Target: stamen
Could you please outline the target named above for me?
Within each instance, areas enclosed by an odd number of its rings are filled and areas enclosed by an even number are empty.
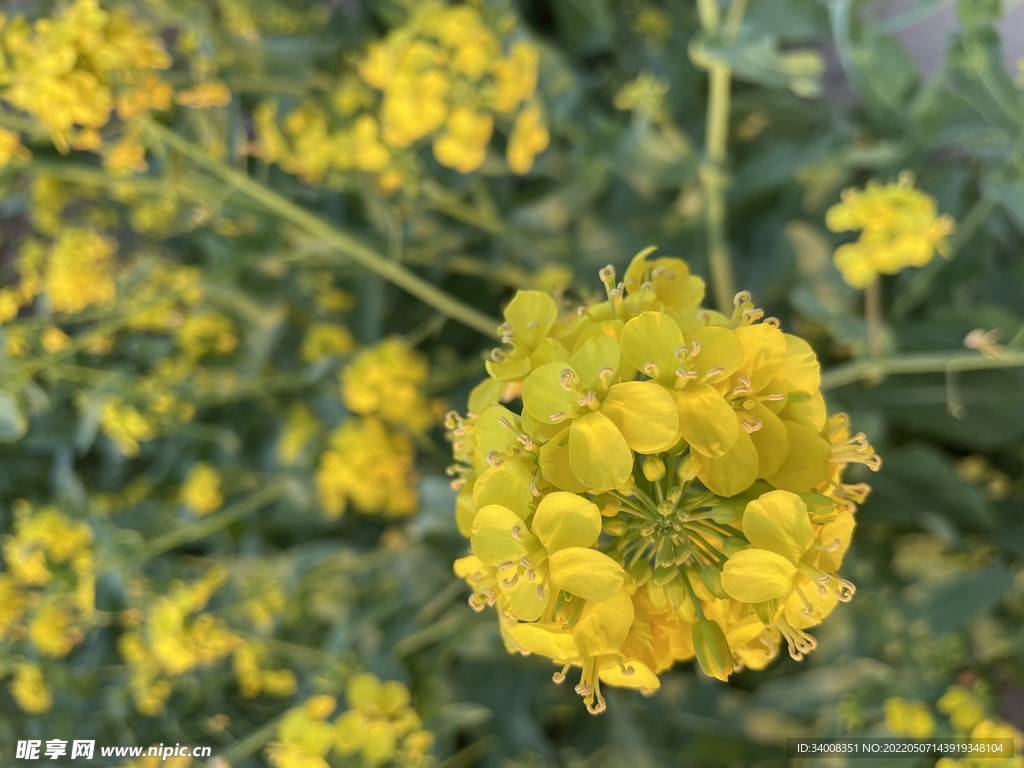
[[[842,544],[841,540],[837,537],[828,545],[827,550],[830,552],[835,552],[839,550]]]
[[[571,369],[562,369],[560,376],[560,384],[563,389],[567,391],[572,391],[577,386],[577,378],[575,372]]]
[[[599,378],[603,381],[606,379],[610,379],[614,374],[614,370],[610,367],[606,367],[601,369],[599,373]]]
[[[658,375],[660,371],[660,367],[656,363],[652,361],[647,361],[643,367],[644,373],[654,378]]]
[[[739,306],[751,300],[751,294],[746,291],[742,291],[735,294],[734,299],[734,306]]]
[[[597,403],[596,393],[594,391],[590,391],[583,398],[578,399],[578,405],[581,407],[588,407],[596,405]]]
[[[564,682],[566,678],[566,674],[571,666],[567,664],[559,671],[557,671],[553,674],[552,679],[555,684],[560,684]]]
[[[725,369],[722,367],[713,367],[707,371],[702,378],[702,382],[706,382],[708,379],[722,375],[725,373]]]
[[[777,329],[781,328],[781,323],[779,319],[774,317],[768,317],[763,320],[763,323]]]
[[[515,428],[512,423],[505,417],[501,417],[499,423],[506,428],[511,430]]]
[[[549,415],[549,421],[553,423],[558,423],[562,421],[566,418],[566,413],[561,411],[555,412]]]
[[[516,572],[511,579],[502,581],[503,586],[511,588],[515,586],[518,582],[519,576],[518,572]]]
[[[541,492],[536,481],[532,481],[530,486],[532,494],[535,498],[540,496]]]
[[[502,461],[500,456],[496,450],[492,450],[486,454],[485,459],[491,466],[498,467],[502,465]]]
[[[777,402],[785,400],[786,396],[784,393],[771,393],[763,398],[772,402]]]
[[[518,541],[522,540],[521,529],[519,525],[514,525],[511,531],[512,538]]]
[[[452,490],[457,492],[463,488],[467,482],[465,478],[457,478],[450,481],[449,485]]]
[[[745,420],[741,420],[741,424],[746,432],[750,434],[760,430],[763,426],[762,422],[759,418],[755,418],[753,422],[749,422]]]
[[[526,451],[531,452],[534,450],[534,444],[531,437],[526,433],[517,435],[517,441],[522,444]]]

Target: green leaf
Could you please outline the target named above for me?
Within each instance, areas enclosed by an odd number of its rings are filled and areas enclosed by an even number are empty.
[[[925,619],[936,633],[949,632],[955,630],[969,622],[976,616],[997,605],[1005,593],[1014,586],[1014,574],[1004,565],[998,562],[982,570],[961,575],[938,586],[925,597],[915,612],[918,617]]]
[[[0,391],[0,442],[15,442],[25,435],[27,428],[27,421],[14,395],[5,391]]]

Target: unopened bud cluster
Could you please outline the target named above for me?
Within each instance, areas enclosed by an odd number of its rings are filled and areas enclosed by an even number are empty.
[[[797,660],[816,645],[807,631],[853,594],[854,586],[837,574],[855,526],[855,510],[870,488],[841,482],[849,462],[877,469],[881,464],[863,435],[850,436],[845,415],[828,416],[821,392],[819,364],[811,347],[756,309],[746,293],[737,295],[731,316],[700,308],[705,286],[679,258],[647,259],[651,249],[637,254],[619,283],[611,266],[600,271],[608,300],[564,312],[547,293],[522,290],[504,309],[503,343],[487,361],[489,377],[470,394],[467,415],[449,414],[447,426],[454,446],[458,528],[470,541],[472,554],[455,562],[455,571],[472,587],[471,605],[478,610],[494,605],[507,650],[550,657],[561,667],[553,679],[562,683],[572,666],[582,669],[576,690],[594,714],[606,708],[600,684],[652,691],[659,687],[658,673],[695,656],[705,673],[724,680],[740,667],[765,668],[784,644]]]

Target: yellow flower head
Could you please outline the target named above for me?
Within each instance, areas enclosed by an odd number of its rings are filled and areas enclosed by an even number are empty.
[[[829,419],[820,390],[820,368],[811,346],[764,317],[745,293],[738,294],[731,316],[699,309],[704,287],[679,258],[649,258],[650,249],[635,256],[619,283],[612,266],[600,271],[608,300],[576,308],[561,308],[555,298],[540,291],[520,291],[505,309],[504,344],[486,363],[490,378],[471,392],[468,415],[449,414],[446,423],[453,444],[457,523],[472,551],[454,565],[472,589],[470,604],[476,611],[494,605],[507,649],[549,657],[562,668],[553,677],[560,683],[571,667],[580,667],[579,692],[591,713],[605,709],[601,684],[653,691],[659,687],[657,673],[694,656],[706,674],[725,680],[734,669],[766,667],[784,642],[797,660],[816,646],[807,631],[855,591],[851,583],[837,574],[854,529],[853,509],[867,490],[841,482],[845,467],[856,462],[877,470],[878,460],[863,434],[849,438],[846,419]],[[501,403],[521,397],[521,414]]]
[[[42,673],[38,666],[23,662],[15,665],[13,678],[9,685],[11,693],[19,707],[28,714],[40,714],[49,710],[52,705],[52,699],[50,691],[43,679]]]
[[[912,174],[902,173],[897,182],[881,185],[872,180],[864,190],[848,189],[842,193],[842,202],[831,207],[826,214],[826,225],[834,232],[861,231],[858,241],[840,246],[834,254],[834,261],[847,283],[856,288],[865,288],[875,280],[878,274],[894,275],[909,266],[921,267],[930,262],[936,252],[948,257],[950,252],[947,238],[954,230],[954,220],[947,215],[938,216],[934,198],[914,188]]]
[[[316,476],[319,499],[326,515],[333,518],[341,515],[351,500],[358,511],[369,514],[383,514],[389,516],[406,516],[415,513],[417,499],[413,467],[414,455],[412,444],[405,435],[390,433],[380,420],[370,417],[347,420],[331,436],[331,448],[322,454]]]
[[[935,722],[926,704],[922,702],[908,701],[900,697],[891,697],[884,702],[885,721],[887,729],[895,736],[922,739],[932,736],[935,731]]]
[[[220,488],[221,479],[218,471],[208,464],[201,462],[192,466],[181,488],[181,500],[190,509],[200,515],[210,514],[220,508],[223,503],[223,498]]]
[[[400,337],[391,337],[375,345],[361,350],[343,371],[341,390],[345,406],[355,414],[377,417],[389,424],[420,432],[430,427],[435,421],[433,410],[422,392],[428,373],[425,359],[417,353]]]

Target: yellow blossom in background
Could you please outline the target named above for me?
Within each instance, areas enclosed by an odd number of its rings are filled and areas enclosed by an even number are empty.
[[[57,148],[64,152],[77,141],[76,129],[99,129],[107,124],[115,104],[115,82],[126,72],[144,72],[169,68],[171,61],[158,37],[121,10],[104,11],[96,0],[77,0],[50,17],[31,24],[22,16],[12,18],[0,32],[0,49],[6,54],[8,71],[0,97],[14,108],[28,113],[49,132]]]
[[[389,516],[407,516],[415,512],[417,501],[413,468],[414,454],[412,444],[405,435],[391,433],[376,417],[346,420],[331,436],[330,449],[322,454],[316,474],[316,483],[321,504],[326,515],[330,518],[340,517],[350,501],[358,511],[368,514],[381,514]]]
[[[338,752],[345,756],[360,754],[366,765],[377,766],[392,761],[401,766],[416,768],[433,762],[430,754],[434,740],[431,733],[422,729],[420,718],[410,704],[410,692],[402,683],[391,680],[383,682],[371,673],[359,673],[352,676],[346,684],[346,698],[349,708],[334,722]]]
[[[979,752],[962,759],[943,757],[936,762],[936,768],[1024,768],[1024,755],[1020,754],[1024,746],[1024,734],[1011,725],[995,719],[984,719],[971,729],[968,737],[973,740],[1002,739],[1013,741],[1013,757],[1009,757],[1009,750],[1005,748],[1002,753],[987,754]]]
[[[388,424],[419,432],[429,428],[435,421],[434,412],[423,393],[423,387],[427,379],[428,371],[425,359],[417,353],[400,337],[395,336],[360,351],[343,371],[341,388],[342,398],[347,408],[357,415],[375,416]]]
[[[112,399],[104,405],[101,411],[100,423],[104,432],[114,443],[122,454],[131,457],[138,455],[141,442],[147,442],[155,438],[157,433],[153,424],[134,406]]]
[[[951,724],[955,730],[965,733],[970,731],[985,718],[985,706],[969,689],[959,685],[953,685],[939,698],[936,704],[937,710],[949,716]]]
[[[315,362],[331,355],[348,353],[354,348],[355,343],[350,331],[343,325],[328,323],[314,323],[307,330],[300,348],[300,357],[306,362]]]
[[[921,267],[930,262],[936,252],[946,257],[950,255],[947,238],[955,229],[953,219],[947,215],[938,215],[934,198],[914,188],[913,175],[904,171],[897,181],[882,185],[872,180],[864,190],[848,189],[842,193],[842,201],[828,209],[825,223],[832,232],[861,231],[858,241],[840,246],[834,254],[834,261],[847,283],[856,288],[867,288],[879,274],[893,275],[910,266]]]
[[[294,463],[308,444],[320,430],[320,425],[308,407],[299,403],[290,409],[278,443],[277,454],[279,460],[286,465]]]
[[[21,662],[14,666],[13,678],[8,687],[18,706],[25,712],[32,714],[38,714],[48,711],[52,705],[52,697],[49,689],[43,680],[42,673],[38,666],[30,663]]]
[[[625,84],[614,97],[613,104],[617,109],[634,112],[648,119],[658,119],[663,115],[664,101],[669,89],[669,83],[647,72],[642,72],[636,79]]]
[[[195,109],[210,107],[225,107],[231,102],[231,92],[223,82],[216,81],[200,84],[188,89],[180,91],[174,97],[175,103],[184,106]]]
[[[41,343],[44,350],[49,353],[56,353],[68,347],[71,343],[71,338],[59,328],[55,327],[50,327],[45,330],[41,339]]]
[[[935,722],[926,704],[918,701],[908,701],[900,697],[891,697],[884,702],[885,721],[888,731],[895,736],[922,739],[928,738],[935,733]]]
[[[181,488],[181,500],[190,509],[200,515],[210,514],[220,508],[223,503],[223,497],[220,489],[221,485],[221,478],[219,472],[208,464],[200,462],[192,466]]]
[[[536,156],[547,148],[550,140],[550,136],[537,105],[533,104],[520,112],[515,121],[514,126],[507,145],[506,156],[510,168],[517,174],[526,174],[532,167]]]
[[[21,143],[19,135],[12,131],[6,129],[0,128],[0,168],[6,166],[14,158],[25,160],[30,159],[31,153]]]
[[[238,339],[232,321],[228,318],[217,313],[209,313],[191,314],[184,319],[177,333],[177,343],[188,359],[197,360],[209,354],[228,354],[236,348]]]

